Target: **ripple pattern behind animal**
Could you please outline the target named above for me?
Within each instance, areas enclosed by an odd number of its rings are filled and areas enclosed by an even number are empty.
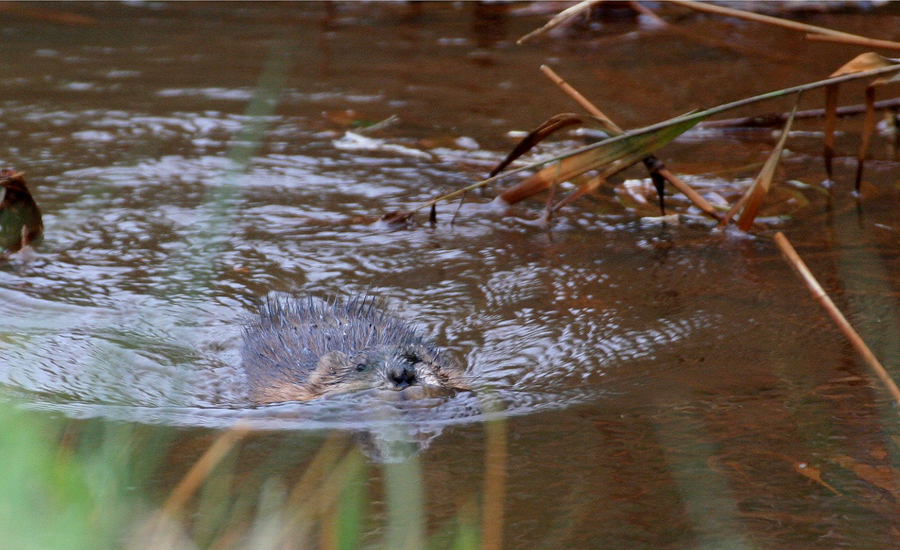
[[[305,401],[329,394],[371,389],[405,390],[404,394],[416,395],[415,389],[469,389],[461,370],[447,359],[440,349],[417,332],[414,326],[377,307],[375,297],[358,295],[343,301],[337,298],[327,301],[308,296],[300,297],[284,294],[272,294],[265,301],[255,322],[245,327],[242,363],[248,378],[251,399],[259,404],[289,401]]]

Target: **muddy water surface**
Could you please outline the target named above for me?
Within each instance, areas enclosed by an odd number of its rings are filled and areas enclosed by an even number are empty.
[[[436,226],[420,215],[414,227],[392,232],[368,223],[383,213],[409,207],[483,177],[514,143],[507,132],[530,129],[553,114],[577,109],[537,71],[549,63],[624,127],[639,127],[696,109],[824,77],[860,50],[805,43],[789,32],[672,11],[678,32],[650,31],[626,13],[520,47],[514,41],[549,17],[528,5],[244,5],[140,3],[48,6],[46,11],[12,11],[3,19],[0,94],[0,163],[24,171],[44,214],[46,237],[35,260],[0,267],[0,383],[27,408],[85,423],[120,423],[164,433],[174,444],[146,499],[162,499],[218,433],[245,417],[261,428],[240,449],[238,494],[256,494],[265,478],[294,481],[326,437],[348,437],[372,462],[364,481],[373,501],[362,540],[377,545],[383,532],[382,469],[418,448],[425,534],[440,548],[451,545],[457,516],[484,501],[485,421],[500,422],[506,436],[502,545],[508,548],[753,548],[892,547],[898,544],[897,412],[855,354],[786,266],[770,239],[773,228],[784,230],[886,366],[900,365],[898,166],[890,137],[875,137],[860,201],[851,194],[860,121],[841,122],[834,185],[824,185],[819,124],[805,122],[791,138],[759,239],[715,232],[678,196],[668,205],[685,216],[677,226],[654,223],[653,201],[634,191],[647,179],[639,169],[561,212],[550,231],[519,222],[538,216],[541,202],[521,204],[507,217],[464,209],[452,225],[453,205],[441,208]],[[401,316],[417,322],[463,365],[478,391],[402,407],[367,395],[255,409],[248,406],[240,363],[240,326],[269,291],[332,293],[377,292]],[[660,152],[660,157],[705,194],[733,199],[750,182],[776,140],[770,130],[696,130]],[[900,13],[892,6],[880,11],[803,16],[807,22],[885,38],[900,37]],[[394,116],[397,124],[361,137],[356,128]],[[548,149],[580,146],[582,137],[566,134]],[[860,89],[847,89],[843,102],[860,102]],[[803,107],[819,107],[822,94],[808,94]],[[783,110],[787,102],[756,109]]]

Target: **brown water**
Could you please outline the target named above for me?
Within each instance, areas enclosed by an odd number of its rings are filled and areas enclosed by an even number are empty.
[[[769,235],[782,228],[889,371],[900,365],[898,163],[891,137],[874,138],[860,200],[851,193],[860,120],[841,121],[834,185],[824,185],[820,123],[802,123],[790,140],[760,239],[714,231],[677,196],[668,204],[686,215],[678,226],[641,222],[654,208],[635,201],[620,183],[565,209],[550,230],[525,225],[514,217],[536,218],[543,204],[529,201],[507,217],[464,210],[451,226],[452,206],[441,207],[437,224],[387,232],[364,222],[480,179],[515,143],[506,135],[576,107],[537,71],[548,63],[624,127],[639,127],[697,109],[824,77],[862,49],[807,43],[791,32],[673,11],[680,32],[652,31],[624,15],[518,47],[514,40],[547,20],[531,6],[136,3],[5,7],[0,88],[0,164],[25,171],[44,216],[46,235],[37,260],[0,267],[0,381],[32,408],[88,422],[118,422],[164,432],[177,442],[151,493],[161,499],[220,431],[247,416],[263,429],[241,446],[238,493],[255,495],[266,477],[294,480],[327,435],[350,434],[374,460],[365,484],[377,502],[387,464],[410,454],[399,442],[415,441],[423,483],[426,530],[440,548],[453,542],[441,528],[483,496],[486,418],[504,419],[507,445],[503,530],[505,548],[890,548],[900,543],[896,408],[780,257]],[[479,392],[403,408],[366,395],[256,409],[246,406],[240,362],[240,326],[267,292],[285,290],[330,294],[374,291],[463,362]],[[696,130],[660,152],[660,157],[700,191],[733,198],[749,184],[777,138],[772,132]],[[886,38],[900,37],[900,10],[892,5],[879,11],[804,15],[805,22]],[[344,132],[393,115],[401,121],[362,143]],[[383,506],[375,502],[362,537],[371,544],[381,539]],[[580,137],[565,135],[551,150],[581,145]],[[861,102],[860,87],[846,88],[843,103]],[[802,107],[821,106],[821,93],[810,93]],[[789,108],[783,101],[738,114]],[[62,13],[84,15],[86,24],[62,18]],[[636,168],[625,177],[646,179]]]

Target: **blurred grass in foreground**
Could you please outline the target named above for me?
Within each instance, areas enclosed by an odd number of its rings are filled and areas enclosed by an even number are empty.
[[[0,526],[4,548],[54,550],[120,548],[156,550],[213,548],[259,550],[305,548],[349,549],[363,547],[400,549],[437,548],[469,549],[482,547],[477,508],[478,487],[469,501],[461,504],[454,519],[428,533],[424,483],[416,454],[403,462],[376,465],[382,470],[383,490],[371,495],[372,465],[346,433],[332,433],[305,462],[300,474],[293,469],[249,468],[239,462],[246,432],[237,428],[219,434],[198,460],[181,464],[187,471],[172,490],[160,489],[180,455],[173,430],[100,421],[74,421],[34,411],[25,411],[7,403],[0,405],[0,456],[4,468],[0,478]],[[496,479],[485,483],[485,491],[503,484],[504,464],[487,468]],[[503,446],[502,428],[488,428],[486,437]],[[485,501],[484,522],[493,513]],[[202,437],[188,441],[194,449]]]

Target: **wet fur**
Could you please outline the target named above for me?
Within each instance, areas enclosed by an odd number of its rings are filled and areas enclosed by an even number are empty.
[[[402,388],[391,377],[392,369],[408,369],[413,384],[429,387],[467,389],[460,369],[451,363],[435,345],[418,334],[415,326],[395,317],[377,304],[373,296],[357,295],[346,300],[334,299],[327,301],[308,296],[299,297],[283,294],[269,295],[260,309],[260,316],[243,330],[244,342],[242,361],[249,382],[251,399],[257,403],[310,400],[326,394],[347,392],[373,388],[390,389]]]

